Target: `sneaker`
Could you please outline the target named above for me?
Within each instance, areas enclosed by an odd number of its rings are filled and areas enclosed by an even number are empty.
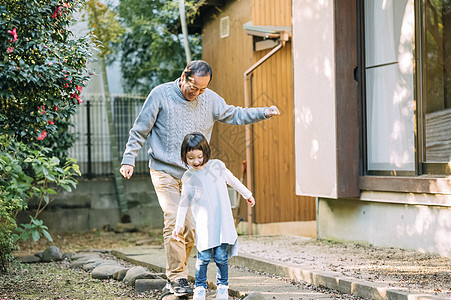
[[[187,279],[183,278],[179,279],[178,279],[173,282],[172,282],[168,280],[166,287],[168,290],[176,296],[185,296],[193,292],[193,291],[189,285]]]
[[[228,292],[229,286],[223,285],[218,285],[217,289],[216,298],[217,299],[228,299]]]
[[[194,291],[193,300],[205,300],[206,298],[206,291],[204,287],[203,286],[199,286],[194,289]]]

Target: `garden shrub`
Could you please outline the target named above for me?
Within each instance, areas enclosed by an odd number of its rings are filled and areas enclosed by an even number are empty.
[[[52,242],[51,237],[42,221],[37,219],[38,215],[55,199],[50,196],[58,193],[58,189],[64,189],[70,192],[75,187],[77,182],[74,177],[80,174],[79,168],[74,159],[68,158],[62,166],[58,158],[47,156],[51,149],[45,148],[38,150],[33,149],[22,143],[9,138],[3,134],[0,138],[0,261],[4,270],[4,263],[10,259],[9,255],[15,248],[14,243],[19,240],[26,240],[32,237],[36,242],[43,235]],[[16,213],[28,207],[28,203],[31,198],[37,199],[38,207],[29,224],[22,224],[18,227],[15,220]],[[12,232],[15,228],[17,233]]]
[[[90,36],[76,37],[68,28],[75,13],[84,4],[79,0],[3,0],[0,4],[0,253],[2,268],[14,248],[14,243],[18,238],[25,239],[31,237],[36,240],[43,235],[51,239],[46,226],[36,217],[51,200],[50,195],[57,193],[58,187],[70,191],[76,184],[74,177],[79,171],[74,159],[67,158],[67,151],[72,145],[75,137],[67,130],[71,125],[70,118],[77,110],[82,100],[80,96],[83,87],[87,84],[90,74],[86,66],[91,57],[92,46],[90,42]],[[16,225],[15,217],[18,211],[27,208],[27,203],[34,198],[38,200],[39,208],[29,224]]]

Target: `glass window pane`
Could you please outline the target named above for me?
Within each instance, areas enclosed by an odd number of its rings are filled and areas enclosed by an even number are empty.
[[[423,130],[425,137],[425,149],[423,159],[424,162],[443,163],[451,162],[451,50],[451,0],[425,0],[423,7],[423,32],[422,36],[423,54],[422,60],[423,76],[423,102],[424,126]]]
[[[407,3],[412,2],[408,0],[371,0],[365,2],[365,48],[366,52],[365,59],[366,67],[396,62],[398,61],[398,50],[401,42],[401,30],[402,26],[405,21],[405,11]]]
[[[368,170],[392,170],[415,171],[414,143],[414,115],[412,95],[413,95],[413,79],[412,74],[402,72],[399,68],[399,64],[390,65],[366,70],[367,88],[366,98],[367,102],[367,152]]]
[[[415,171],[415,143],[414,112],[413,63],[414,11],[413,0],[373,0],[365,2],[365,53],[367,138],[367,170],[382,171]]]

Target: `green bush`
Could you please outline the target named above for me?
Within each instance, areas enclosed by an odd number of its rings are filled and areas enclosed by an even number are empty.
[[[5,198],[5,194],[4,187],[0,185],[0,271],[2,272],[6,271],[6,265],[8,261],[12,259],[10,253],[16,249],[15,243],[13,235],[13,231],[16,227],[16,223],[13,217],[17,211],[24,209],[23,202],[19,199],[12,199],[8,200]]]
[[[0,4],[0,248],[1,268],[5,270],[5,263],[14,249],[14,243],[19,239],[27,239],[31,237],[36,240],[43,236],[51,239],[46,226],[36,217],[52,200],[51,195],[56,193],[61,188],[71,191],[76,185],[74,177],[79,171],[75,160],[67,158],[67,151],[72,145],[75,137],[67,131],[71,125],[70,117],[77,112],[79,104],[83,101],[80,96],[82,89],[87,83],[90,73],[86,66],[91,57],[93,46],[90,42],[90,36],[77,37],[68,29],[74,15],[82,6],[84,1],[76,0],[3,0]],[[37,199],[39,206],[36,213],[27,224],[16,224],[15,218],[18,211],[26,209],[30,199]]]
[[[15,248],[13,244],[19,240],[28,240],[31,236],[36,242],[43,235],[51,241],[52,239],[42,221],[37,219],[40,213],[54,200],[51,196],[57,194],[60,188],[69,191],[76,187],[77,182],[74,177],[80,174],[79,168],[74,159],[68,158],[62,167],[59,158],[46,156],[50,149],[34,150],[23,143],[12,140],[3,135],[0,139],[0,255],[3,265],[9,259],[9,255]],[[15,219],[16,213],[28,207],[28,202],[32,199],[38,199],[38,206],[34,216],[28,224],[21,224],[17,226]],[[15,228],[17,233],[12,232]]]

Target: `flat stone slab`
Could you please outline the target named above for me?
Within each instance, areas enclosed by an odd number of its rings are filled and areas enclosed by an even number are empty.
[[[156,279],[158,278],[147,269],[141,266],[134,266],[128,270],[123,281],[125,283],[129,285],[134,285],[136,280],[139,279]]]
[[[147,292],[157,290],[162,290],[166,285],[166,280],[162,279],[137,279],[135,283],[135,290],[137,294],[141,294]]]
[[[36,263],[41,262],[41,258],[35,255],[25,255],[23,256],[19,256],[15,257],[16,260],[22,263]]]
[[[86,271],[91,272],[94,268],[98,266],[109,265],[118,265],[117,261],[111,260],[101,260],[91,263],[84,264],[82,268]]]
[[[118,281],[123,281],[124,277],[125,279],[126,273],[127,273],[129,269],[127,268],[122,270],[121,270],[114,273],[113,275],[113,279],[117,280]]]
[[[113,278],[114,273],[115,273],[122,270],[127,268],[120,265],[102,265],[104,266],[99,266],[93,269],[91,273],[92,278],[99,279],[108,279]]]
[[[71,259],[74,260],[84,259],[93,258],[100,258],[102,257],[98,254],[89,252],[87,253],[79,253],[72,255]]]
[[[76,260],[71,262],[70,264],[70,268],[81,268],[85,265],[92,263],[102,262],[104,260],[100,257],[92,257],[94,258],[78,259]]]

